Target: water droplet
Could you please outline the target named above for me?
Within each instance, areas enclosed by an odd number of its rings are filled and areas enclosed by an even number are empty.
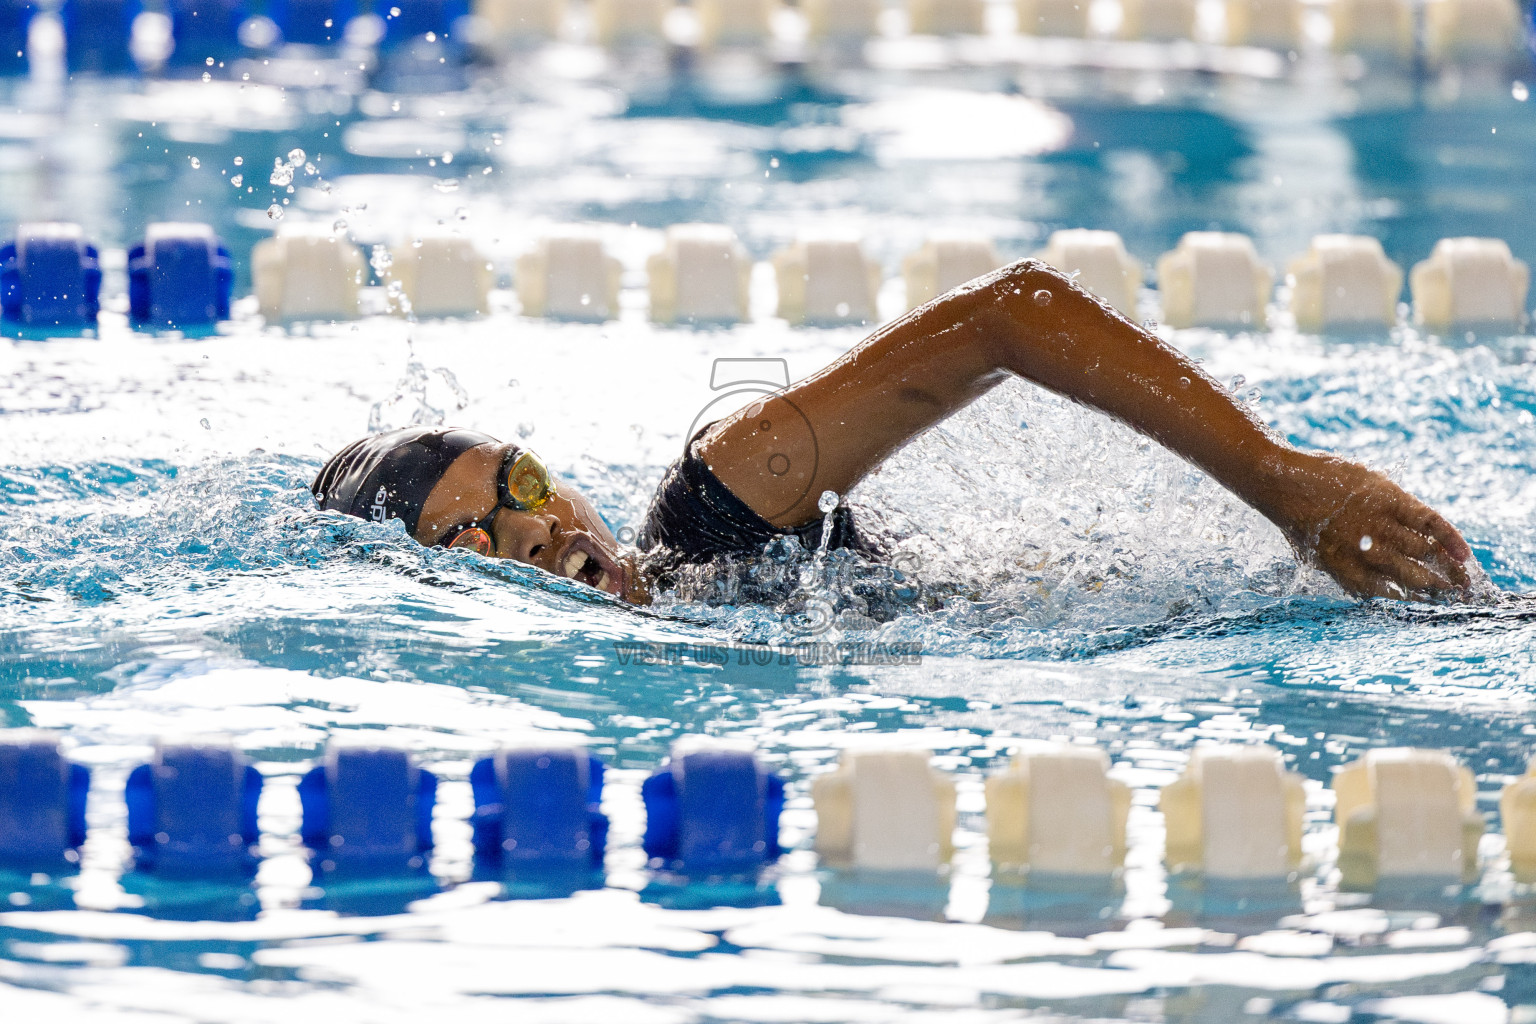
[[[194,169],[199,169],[201,165],[199,157],[193,156],[189,158],[190,166]]]
[[[434,189],[442,193],[449,193],[457,191],[460,186],[460,182],[457,178],[441,179],[433,184]]]
[[[201,76],[201,80],[205,83],[210,83],[212,78],[211,73],[204,71]]]
[[[242,156],[235,156],[232,163],[236,166],[242,166],[244,161]]]
[[[1035,304],[1042,307],[1049,305],[1053,297],[1051,292],[1047,289],[1039,289],[1033,293],[1033,300]]]
[[[271,204],[267,210],[267,216],[274,221],[281,220],[284,214],[282,207],[277,204]]]
[[[232,186],[238,188],[243,185],[243,174],[236,174],[230,179]]]
[[[214,57],[210,56],[205,59],[206,66],[212,67],[215,63]]]
[[[824,515],[832,513],[838,506],[840,499],[839,495],[833,490],[824,490],[818,500],[818,508]]]
[[[1528,100],[1529,96],[1529,89],[1523,81],[1516,80],[1512,83],[1511,92],[1514,99],[1520,102],[1524,102]]]
[[[304,150],[299,148],[295,148],[288,153],[287,159],[290,166],[296,167],[302,165],[306,159],[306,154]]]
[[[206,417],[199,420],[199,422],[201,427],[206,430],[210,430],[211,426],[210,421]]]
[[[1372,537],[1368,535],[1365,535],[1360,538],[1359,547],[1362,552],[1370,551],[1373,546],[1373,541]]]

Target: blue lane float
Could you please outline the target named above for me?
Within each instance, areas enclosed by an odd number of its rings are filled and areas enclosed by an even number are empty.
[[[423,868],[433,846],[432,821],[438,781],[434,774],[418,767],[406,752],[386,749],[334,747],[327,752],[324,762],[307,773],[298,785],[303,811],[301,837],[321,871],[357,874],[398,874]]]
[[[0,317],[14,325],[32,329],[73,331],[94,326],[98,312],[101,277],[98,250],[87,241],[79,225],[68,223],[31,223],[18,226],[16,237],[0,247]]]
[[[28,0],[0,0],[0,76],[26,75],[30,69],[27,54],[28,36],[32,20],[37,10],[36,5]]]
[[[215,63],[236,58],[242,51],[239,35],[241,25],[252,13],[246,0],[170,0],[166,9],[171,19],[174,48],[166,64],[173,68],[200,70],[207,67],[210,57]]]
[[[446,41],[452,37],[456,23],[470,14],[468,0],[390,0],[375,9],[384,17],[386,30],[381,49],[391,50],[411,40],[433,35],[437,40]]]
[[[669,765],[654,773],[641,787],[648,821],[643,846],[653,865],[688,875],[730,875],[750,873],[777,860],[781,852],[778,841],[779,821],[784,802],[783,780],[765,770],[750,751],[727,749],[702,749],[684,753],[675,752]]]
[[[576,747],[507,748],[475,764],[470,775],[475,805],[472,821],[476,859],[481,867],[510,870],[577,872],[602,868],[609,821],[600,809],[604,769],[602,762]]]
[[[258,841],[257,807],[262,787],[262,775],[233,747],[217,745],[158,745],[152,762],[136,767],[129,775],[126,788],[129,839],[134,848],[136,868],[166,877],[189,878],[232,878],[252,875],[257,864],[254,848]]]
[[[163,223],[148,225],[144,241],[130,249],[128,257],[130,311],[135,322],[140,328],[184,330],[209,327],[229,318],[233,278],[231,255],[209,225],[194,223]]]
[[[309,46],[329,46],[342,42],[347,24],[359,15],[359,6],[356,0],[267,0],[266,14],[278,27],[285,43]]]
[[[130,47],[134,21],[143,9],[141,0],[65,0],[60,10],[65,35],[66,65],[69,75],[90,74],[108,76],[135,75],[138,69]]]
[[[22,734],[0,739],[0,866],[23,870],[65,868],[77,864],[86,833],[86,801],[91,780],[88,768],[66,761],[55,738]]]

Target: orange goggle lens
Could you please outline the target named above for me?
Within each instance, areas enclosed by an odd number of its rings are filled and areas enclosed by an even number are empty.
[[[543,506],[556,491],[555,483],[548,469],[539,457],[531,451],[523,451],[508,469],[504,482],[504,503],[519,511],[533,511]]]
[[[465,549],[474,551],[483,556],[490,556],[495,548],[491,537],[487,531],[479,527],[470,527],[460,531],[448,542],[447,547],[453,549]]]

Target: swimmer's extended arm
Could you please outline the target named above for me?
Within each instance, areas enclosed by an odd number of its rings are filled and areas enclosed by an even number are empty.
[[[1461,590],[1467,586],[1467,544],[1451,524],[1381,475],[1345,460],[1296,450],[1268,431],[1250,412],[1179,352],[1093,298],[1055,270],[1035,261],[1021,261],[925,305],[881,329],[835,362],[776,397],[722,421],[703,442],[701,452],[719,479],[747,504],[778,526],[798,526],[818,517],[817,498],[825,489],[845,493],[906,441],[973,401],[1011,373],[1122,420],[1197,465],[1278,525],[1304,559],[1331,573],[1347,589],[1359,595],[1401,597]]]

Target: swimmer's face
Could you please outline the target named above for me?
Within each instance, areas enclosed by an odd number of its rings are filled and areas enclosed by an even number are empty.
[[[545,504],[533,511],[521,511],[504,507],[498,508],[498,481],[503,459],[512,445],[484,444],[466,451],[448,469],[427,497],[418,520],[415,538],[424,545],[447,544],[459,528],[479,522],[496,509],[490,530],[494,557],[509,558],[594,587],[633,602],[645,600],[631,560],[621,557],[617,542],[587,499],[563,482]]]

